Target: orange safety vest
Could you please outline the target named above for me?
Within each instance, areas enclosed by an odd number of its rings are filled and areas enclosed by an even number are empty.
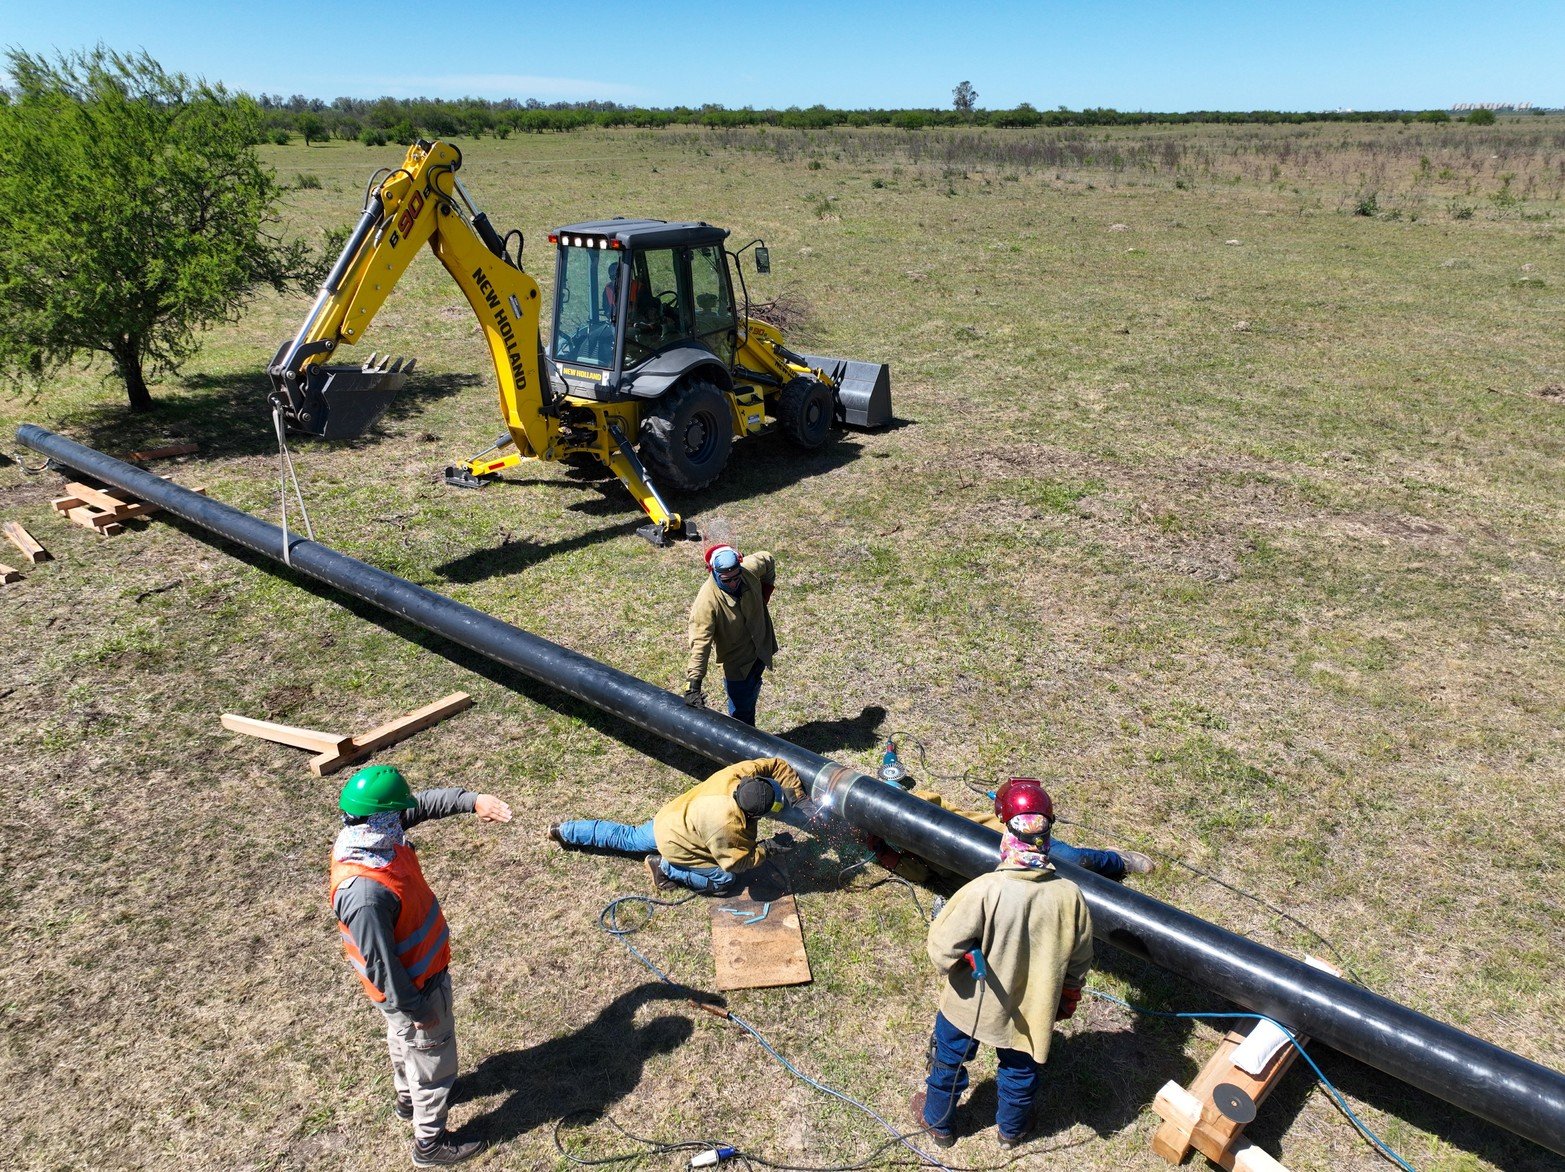
[[[362,877],[382,884],[399,899],[401,908],[393,930],[398,959],[420,992],[430,980],[446,970],[450,962],[449,931],[438,901],[422,875],[416,854],[409,846],[395,846],[393,861],[384,868],[373,868],[348,862],[332,861],[328,899],[334,903],[337,888],[350,877]],[[368,978],[366,962],[355,943],[347,926],[338,921],[347,960],[358,974],[369,997],[377,1003],[386,1001],[386,994]]]

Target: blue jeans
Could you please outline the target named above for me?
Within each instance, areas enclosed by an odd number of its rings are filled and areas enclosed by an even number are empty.
[[[1076,847],[1056,839],[1051,839],[1049,857],[1071,863],[1115,881],[1122,881],[1125,875],[1125,868],[1121,856],[1115,851]]]
[[[560,838],[567,844],[643,856],[657,853],[653,819],[637,826],[599,819],[579,819],[563,822],[559,828]],[[669,878],[692,890],[721,895],[726,894],[738,884],[737,876],[719,867],[683,868],[663,860],[660,869]]]
[[[755,710],[762,683],[764,666],[758,659],[748,675],[741,680],[724,679],[728,700],[727,711],[730,716],[753,727],[755,723]]]
[[[945,1133],[952,1130],[957,1105],[969,1082],[965,1064],[978,1054],[979,1042],[952,1025],[942,1014],[937,1013],[931,1038],[924,1113],[925,1125]],[[1028,1131],[1039,1079],[1039,1064],[1025,1051],[997,1047],[998,1067],[996,1077],[998,1102],[996,1114],[997,1127],[1002,1135],[1014,1138],[1023,1136]]]

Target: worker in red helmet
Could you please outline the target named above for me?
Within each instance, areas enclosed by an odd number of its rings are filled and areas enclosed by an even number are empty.
[[[1130,874],[1149,874],[1157,869],[1157,864],[1149,855],[1135,850],[1077,847],[1051,836],[1050,860],[1067,862],[1120,883]],[[932,865],[910,853],[904,848],[862,831],[854,834],[872,850],[878,864],[916,882],[927,882]],[[918,788],[908,774],[900,772],[893,782],[913,795],[942,809],[946,808],[943,796],[932,790]],[[978,810],[958,809],[955,812],[980,824],[1004,832],[1002,820],[987,809]],[[1011,781],[1038,780],[1017,778]]]
[[[926,1085],[912,1100],[913,1115],[935,1145],[949,1148],[957,1139],[956,1107],[968,1084],[966,1066],[984,1042],[998,1052],[996,1121],[999,1146],[1008,1151],[1026,1140],[1031,1132],[1041,1066],[1047,1060],[1055,1022],[1073,1015],[1093,956],[1091,916],[1078,887],[1055,871],[1049,860],[1053,802],[1037,780],[1018,777],[999,787],[994,809],[1004,826],[997,869],[967,882],[951,898],[929,928],[927,954],[945,979],[931,1040]]]
[[[768,606],[775,587],[775,558],[763,550],[744,557],[730,544],[714,544],[704,552],[708,574],[690,610],[688,633],[690,651],[687,665],[684,703],[695,708],[706,705],[703,687],[709,659],[714,655],[722,670],[728,698],[727,714],[752,727],[764,671],[769,668],[779,647]]]
[[[333,846],[328,897],[337,919],[344,950],[368,997],[383,1013],[396,1093],[395,1115],[413,1125],[412,1163],[419,1167],[461,1163],[482,1151],[482,1140],[459,1140],[446,1130],[448,1103],[457,1070],[457,1048],[452,1008],[449,930],[439,903],[427,883],[404,831],[421,822],[469,812],[488,822],[508,823],[513,815],[504,800],[455,786],[412,793],[400,770],[379,764],[359,770],[345,783],[339,798],[343,826]]]

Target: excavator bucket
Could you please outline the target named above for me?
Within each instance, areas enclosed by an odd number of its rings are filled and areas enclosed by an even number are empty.
[[[837,381],[839,401],[845,423],[852,427],[873,428],[885,425],[892,420],[889,365],[817,355],[802,355],[812,369],[819,369]]]
[[[416,360],[390,359],[372,355],[362,366],[336,365],[315,365],[306,369],[303,407],[289,422],[300,430],[331,440],[359,438],[376,423],[405,384]]]

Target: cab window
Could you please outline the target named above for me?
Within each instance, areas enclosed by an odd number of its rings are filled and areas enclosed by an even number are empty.
[[[712,349],[727,366],[734,362],[736,322],[724,253],[720,245],[691,249],[690,271],[695,313],[695,334]]]
[[[637,252],[631,255],[630,288],[626,291],[627,317],[625,328],[625,364],[628,369],[670,342],[692,336],[687,283],[681,279],[680,250],[661,249]]]
[[[568,247],[561,250],[563,259],[560,265],[552,350],[555,360],[588,364],[607,368],[613,366],[615,338],[613,315],[618,289],[622,253],[579,247]]]

